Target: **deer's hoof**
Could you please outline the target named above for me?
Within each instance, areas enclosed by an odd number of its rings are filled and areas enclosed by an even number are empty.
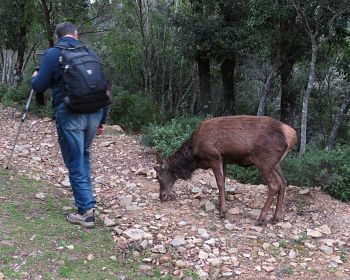
[[[271,224],[275,225],[276,224],[280,222],[281,220],[282,222],[282,218],[274,217],[273,217],[271,221]]]
[[[225,217],[225,212],[220,212],[219,215],[220,219],[226,218]]]
[[[265,226],[266,225],[266,221],[264,220],[258,220],[253,224],[256,226]]]

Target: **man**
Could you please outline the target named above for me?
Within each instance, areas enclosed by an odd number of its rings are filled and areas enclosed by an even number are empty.
[[[41,61],[40,70],[33,73],[31,84],[33,89],[37,92],[43,92],[48,88],[52,88],[52,101],[54,109],[59,144],[64,162],[69,172],[69,177],[78,213],[71,213],[67,215],[67,220],[72,223],[79,224],[86,227],[93,227],[95,222],[95,207],[96,203],[92,189],[90,171],[90,157],[89,148],[96,134],[102,134],[104,130],[104,125],[107,115],[107,108],[103,108],[91,113],[79,113],[73,112],[64,104],[60,84],[62,77],[62,68],[59,61],[63,47],[76,47],[81,45],[78,39],[78,32],[76,26],[69,22],[65,22],[57,25],[55,32],[58,41],[54,47],[47,50],[44,54]]]

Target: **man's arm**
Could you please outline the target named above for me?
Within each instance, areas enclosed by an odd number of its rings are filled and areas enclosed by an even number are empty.
[[[109,111],[109,107],[108,105],[103,107],[103,114],[101,122],[99,127],[97,131],[97,135],[100,135],[104,133],[105,126],[106,120],[108,116]]]
[[[55,66],[58,62],[59,53],[60,53],[59,49],[51,48],[46,51],[41,60],[40,69],[39,71],[35,71],[33,74],[31,84],[32,88],[37,92],[43,92],[51,86],[52,79],[53,75],[53,71]]]

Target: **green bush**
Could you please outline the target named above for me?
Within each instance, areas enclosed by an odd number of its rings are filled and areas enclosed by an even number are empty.
[[[326,192],[332,196],[343,201],[350,201],[350,146],[342,146],[328,152],[324,150],[313,149],[301,156],[296,155],[292,157],[286,158],[284,166],[285,174],[291,184],[301,186],[306,186],[310,187],[315,186],[319,186]]]
[[[28,82],[24,82],[19,86],[14,86],[0,85],[0,103],[7,107],[17,107],[21,111],[23,111],[26,103],[28,101],[30,90],[30,85],[29,80]],[[38,117],[43,117],[52,116],[53,112],[51,106],[50,97],[50,93],[46,92],[45,94],[46,96],[47,102],[45,106],[40,106],[36,104],[35,99],[35,92],[30,104],[29,111],[31,113],[40,116]]]
[[[143,143],[147,145],[153,146],[164,156],[168,156],[172,154],[175,150],[179,148],[184,141],[191,135],[193,131],[197,126],[201,119],[200,117],[193,117],[189,118],[177,118],[173,119],[165,124],[161,125],[157,124],[151,124],[143,129]]]
[[[264,183],[264,180],[257,168],[255,166],[247,167],[243,167],[235,165],[228,165],[227,170],[228,176],[233,178],[238,181],[245,184],[247,183],[252,184],[260,184]]]
[[[127,91],[120,91],[119,92],[117,88],[117,93],[113,92],[113,98],[111,108],[109,115],[111,123],[117,123],[125,129],[129,131],[140,131],[142,127],[156,121],[160,119],[159,109],[153,100],[149,97],[142,94],[135,93],[131,93]]]
[[[318,186],[335,198],[344,201],[350,201],[350,147],[344,146],[328,152],[324,150],[314,148],[314,149],[307,151],[303,156],[295,153],[290,153],[286,158],[283,163],[282,169],[285,176],[290,184],[302,187],[313,187]],[[239,181],[243,183],[259,184],[264,182],[263,178],[255,167],[246,168],[235,166],[230,166],[228,170],[228,174]]]

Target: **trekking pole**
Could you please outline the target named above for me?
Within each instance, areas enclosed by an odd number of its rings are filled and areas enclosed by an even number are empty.
[[[15,149],[19,136],[24,120],[25,122],[26,115],[28,111],[34,91],[35,90],[31,89],[30,94],[25,107],[24,112],[22,116],[20,124],[16,135],[15,140],[13,144],[12,150],[10,155],[5,166],[5,169],[9,169],[9,165]]]

